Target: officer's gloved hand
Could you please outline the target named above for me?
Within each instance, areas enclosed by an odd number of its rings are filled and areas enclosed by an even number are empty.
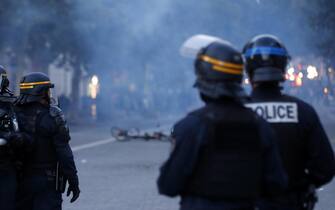
[[[72,192],[72,197],[70,201],[72,203],[78,199],[80,194],[79,183],[78,184],[78,179],[69,179],[69,186],[67,192],[67,196],[71,196],[70,195]]]

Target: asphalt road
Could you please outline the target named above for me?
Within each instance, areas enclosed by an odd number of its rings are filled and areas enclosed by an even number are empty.
[[[178,209],[178,198],[172,199],[158,195],[156,184],[159,166],[167,157],[169,152],[170,146],[168,142],[146,141],[135,140],[124,142],[116,142],[111,138],[109,129],[111,125],[97,125],[74,127],[72,134],[72,140],[71,144],[74,151],[76,161],[79,173],[81,190],[82,190],[81,196],[77,202],[70,204],[69,199],[64,196],[64,210],[72,210],[76,209],[85,210],[111,210],[115,209],[120,210],[167,210]],[[320,196],[316,210],[330,210],[335,209],[335,199],[333,199],[335,192],[335,180],[318,192]],[[134,127],[136,124],[145,129],[153,128],[157,130],[157,122],[155,121],[144,123],[140,121],[132,121],[132,123],[118,124],[124,127]],[[325,118],[325,126],[334,144],[335,142],[335,135],[334,128],[335,121]],[[165,129],[171,124],[168,120],[163,122]]]
[[[76,203],[70,204],[69,199],[64,196],[64,210],[78,209],[83,210],[110,210],[114,209],[123,210],[169,210],[178,208],[178,200],[174,199],[169,199],[158,195],[156,185],[156,181],[158,174],[158,169],[161,164],[167,157],[170,145],[166,142],[144,141],[138,140],[123,142],[115,142],[111,137],[109,131],[109,126],[90,126],[82,129],[75,128],[72,137],[72,145],[79,173],[81,190],[82,190],[81,197]],[[140,126],[147,128],[156,128],[156,124],[152,123]]]

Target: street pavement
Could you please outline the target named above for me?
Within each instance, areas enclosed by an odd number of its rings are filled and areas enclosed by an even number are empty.
[[[91,125],[75,127],[72,130],[72,139],[71,143],[74,153],[79,173],[80,181],[80,185],[82,193],[78,201],[74,203],[69,203],[69,198],[63,197],[64,201],[64,210],[72,210],[76,209],[85,210],[111,210],[115,209],[120,210],[169,210],[178,209],[179,198],[171,199],[158,194],[156,183],[160,166],[167,157],[169,152],[170,146],[168,142],[134,140],[123,142],[116,142],[110,135],[110,127],[114,125],[112,123],[107,125]],[[335,180],[320,191],[319,192],[320,197],[316,210],[330,210],[335,209]],[[129,128],[137,126],[144,129],[163,129],[157,127],[157,121],[151,121],[144,123],[140,121],[130,123],[118,124],[118,126]],[[335,121],[326,119],[326,127],[332,140],[335,144],[335,135],[333,131]],[[164,129],[166,132],[171,125],[172,121],[167,120],[159,123],[164,125]]]
[[[134,140],[123,142],[116,142],[111,138],[110,131],[112,124],[109,126],[102,125],[98,126],[87,126],[83,128],[77,127],[73,129],[71,145],[73,149],[79,173],[81,191],[81,195],[78,201],[74,203],[69,203],[69,198],[63,195],[64,210],[80,209],[81,210],[111,210],[115,209],[120,210],[163,210],[178,209],[178,199],[170,199],[163,196],[159,196],[156,185],[156,181],[161,163],[167,158],[169,152],[170,146],[169,142],[153,141]],[[148,122],[145,124],[141,123],[139,127],[147,129],[163,130],[157,127],[157,122]],[[131,125],[120,125],[123,127],[135,127],[135,124]],[[165,124],[165,131],[168,132],[170,126]],[[95,142],[102,142],[104,143],[95,145]],[[89,145],[88,149],[81,145]]]

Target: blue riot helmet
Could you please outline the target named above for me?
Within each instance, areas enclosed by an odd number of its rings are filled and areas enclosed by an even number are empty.
[[[253,82],[266,82],[277,81],[281,82],[285,80],[286,68],[290,59],[287,49],[285,47],[278,38],[272,35],[259,35],[250,40],[244,47],[243,53],[245,60],[245,69],[252,83]]]

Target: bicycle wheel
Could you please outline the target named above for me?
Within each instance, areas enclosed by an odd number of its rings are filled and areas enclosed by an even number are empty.
[[[139,136],[140,132],[141,131],[137,128],[130,128],[127,133],[130,138],[133,137]]]
[[[111,133],[112,137],[113,137],[118,141],[123,141],[127,140],[127,138],[128,134],[126,130],[116,127],[112,127],[111,129]]]

